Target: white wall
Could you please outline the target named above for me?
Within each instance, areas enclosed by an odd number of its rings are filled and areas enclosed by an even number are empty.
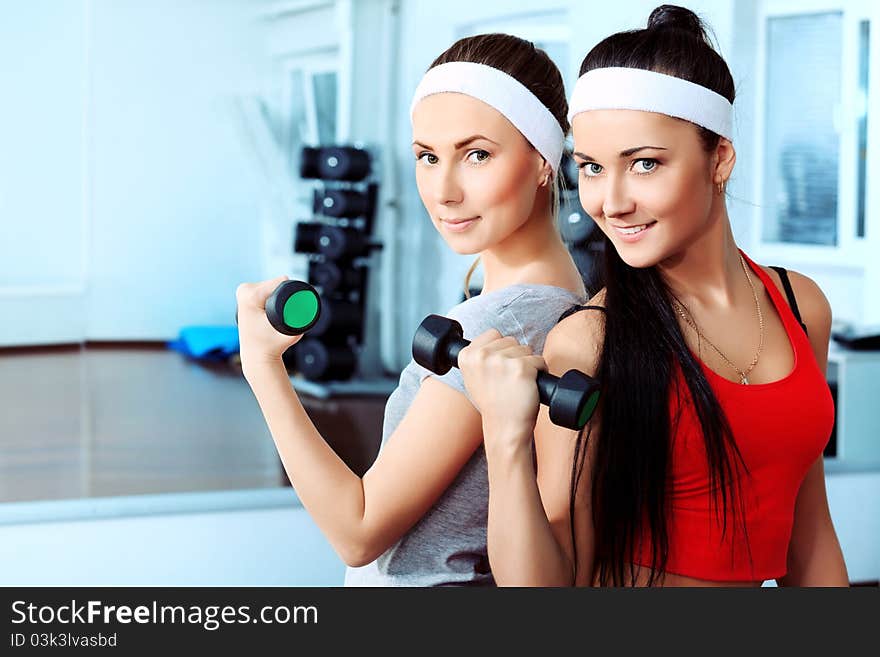
[[[90,219],[90,242],[87,338],[92,339],[162,339],[176,336],[182,326],[192,324],[232,324],[235,290],[237,283],[260,276],[259,210],[253,172],[241,146],[232,108],[234,97],[259,87],[261,46],[254,28],[253,7],[245,0],[130,1],[96,0],[93,8],[91,129],[93,210]]]
[[[834,472],[834,467],[829,465],[830,472],[826,473],[826,487],[830,511],[837,535],[842,549],[851,582],[867,582],[880,580],[880,473],[876,469],[859,472]]]
[[[232,99],[261,88],[262,46],[255,26],[254,5],[246,0],[207,1],[72,0],[64,3],[42,1],[6,3],[0,11],[0,74],[5,101],[0,112],[0,311],[7,319],[0,334],[0,344],[29,344],[87,339],[168,339],[188,324],[231,324],[235,284],[261,276],[260,232],[256,228],[259,202],[252,165],[243,151]]]
[[[39,0],[0,9],[0,73],[4,102],[0,104],[0,271],[0,286],[39,285],[75,285],[81,282],[82,256],[79,246],[82,229],[81,217],[83,198],[81,172],[83,155],[82,132],[84,116],[83,92],[85,81],[84,39],[85,9],[82,2],[57,3],[50,0]],[[58,239],[46,240],[46,234],[54,231]]]
[[[0,291],[0,345],[80,340],[85,330],[83,317],[86,217],[84,162],[86,155],[84,132],[86,113],[84,98],[88,78],[86,25],[89,16],[85,2],[54,3],[48,0],[26,3],[7,4],[0,8],[0,87],[3,91],[3,102],[0,106]]]
[[[280,508],[221,511],[210,513],[180,513],[6,525],[0,526],[0,580],[6,586],[342,586],[345,566],[303,509],[291,506]]]

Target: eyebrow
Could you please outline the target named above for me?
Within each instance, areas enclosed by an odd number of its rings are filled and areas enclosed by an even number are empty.
[[[458,150],[471,143],[477,140],[483,140],[491,142],[492,144],[499,145],[497,142],[482,135],[476,134],[478,135],[473,135],[455,144],[453,149]],[[430,146],[418,141],[413,141],[412,145],[421,147],[430,150],[434,150]]]
[[[657,150],[669,150],[663,147],[646,145],[632,148],[621,151],[619,155],[622,159],[630,156],[642,150],[650,149]],[[578,152],[574,152],[573,154],[587,161],[596,161],[596,159],[588,155]]]

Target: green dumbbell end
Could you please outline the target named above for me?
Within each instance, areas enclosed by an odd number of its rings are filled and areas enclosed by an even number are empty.
[[[578,427],[583,428],[590,419],[599,401],[599,390],[592,392],[584,404],[578,417]]]
[[[321,302],[316,290],[306,282],[293,280],[289,280],[281,283],[269,297],[266,302],[266,315],[270,324],[279,332],[288,335],[299,335],[311,329],[321,312]]]
[[[319,310],[319,304],[317,296],[310,290],[300,290],[291,295],[284,304],[283,311],[283,320],[286,325],[294,329],[301,329],[310,325],[315,320]]]

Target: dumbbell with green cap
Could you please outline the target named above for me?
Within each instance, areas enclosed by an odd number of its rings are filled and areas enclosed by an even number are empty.
[[[311,329],[317,321],[321,312],[321,303],[320,298],[316,290],[306,282],[295,280],[289,280],[281,282],[268,298],[265,307],[267,318],[272,326],[281,333],[292,336],[304,333]],[[238,323],[236,311],[236,324]]]
[[[559,426],[575,430],[583,428],[590,419],[598,403],[600,394],[599,381],[577,370],[569,370],[559,378],[544,371],[538,371],[537,382],[540,402],[548,406],[551,421]],[[470,342],[464,339],[461,325],[457,321],[438,315],[430,315],[423,320],[414,337],[412,347],[413,358],[418,364],[439,375],[445,374],[452,367],[458,367],[458,355]]]

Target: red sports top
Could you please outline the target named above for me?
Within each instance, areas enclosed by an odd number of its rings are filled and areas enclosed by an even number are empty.
[[[795,503],[799,488],[810,466],[821,456],[832,431],[834,416],[833,402],[827,381],[818,366],[808,338],[788,304],[768,275],[744,254],[745,261],[763,282],[783,323],[794,352],[794,367],[786,377],[771,383],[743,385],[729,381],[700,363],[709,383],[725,413],[749,474],[741,476],[741,492],[748,538],[747,546],[740,519],[735,527],[729,514],[723,538],[720,517],[711,504],[708,466],[702,432],[680,369],[675,383],[685,394],[681,416],[676,427],[677,396],[670,394],[672,455],[668,499],[668,572],[711,581],[752,581],[778,578],[786,574],[788,546],[792,529]],[[635,562],[650,566],[650,546],[645,548]]]

